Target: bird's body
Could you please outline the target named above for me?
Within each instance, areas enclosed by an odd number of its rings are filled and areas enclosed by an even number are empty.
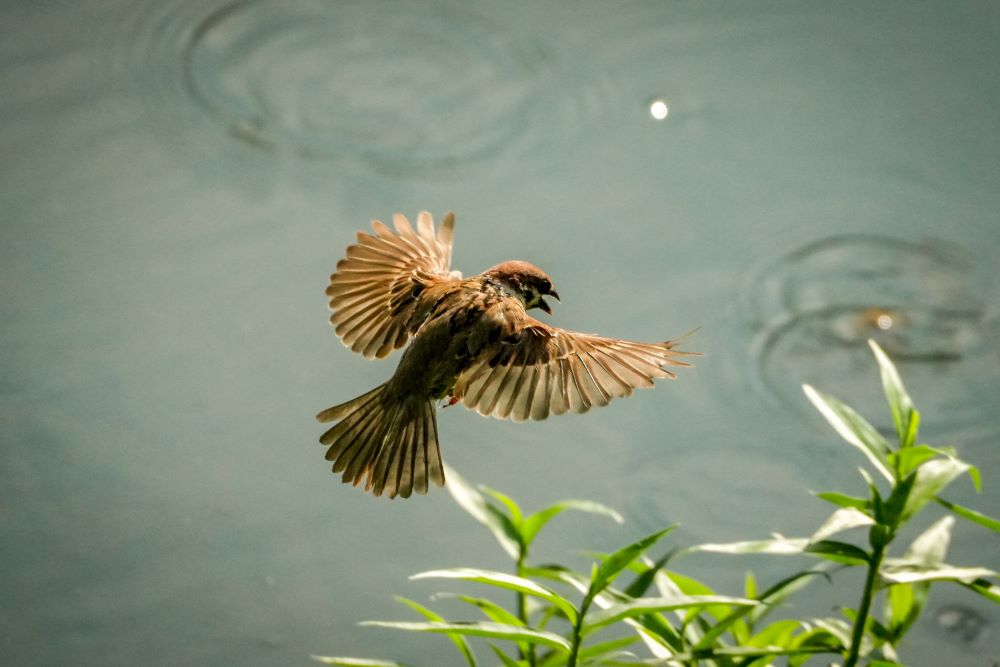
[[[345,344],[368,357],[382,357],[411,341],[389,381],[358,398],[322,411],[317,417],[322,422],[339,421],[321,437],[334,471],[343,473],[344,482],[361,483],[375,494],[408,497],[414,489],[424,494],[428,480],[443,485],[444,473],[437,441],[435,401],[448,398],[485,415],[516,420],[539,419],[569,411],[582,412],[630,393],[634,387],[651,386],[655,377],[674,377],[664,366],[684,366],[672,341],[649,344],[575,333],[551,327],[526,314],[533,307],[552,312],[544,296],[557,296],[549,276],[525,261],[507,261],[467,280],[449,269],[454,216],[448,215],[436,235],[429,213],[420,213],[415,231],[403,215],[394,216],[395,233],[379,221],[372,222],[376,235],[358,234],[359,243],[349,247],[327,287],[334,326]]]

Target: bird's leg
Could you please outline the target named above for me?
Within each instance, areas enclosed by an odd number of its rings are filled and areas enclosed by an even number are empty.
[[[446,408],[456,404],[459,400],[457,396],[452,395],[452,396],[446,398],[444,402],[439,406],[442,408]]]

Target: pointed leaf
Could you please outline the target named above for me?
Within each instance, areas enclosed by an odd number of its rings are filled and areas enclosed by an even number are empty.
[[[521,550],[518,531],[511,520],[495,507],[490,505],[484,496],[449,466],[445,466],[448,483],[445,488],[449,491],[455,502],[480,523],[490,530],[506,553],[514,560],[519,559]]]
[[[892,464],[897,469],[899,478],[903,478],[926,461],[934,458],[940,455],[950,455],[951,453],[944,450],[921,444],[891,453],[889,459]]]
[[[1000,532],[1000,520],[995,519],[977,511],[945,500],[939,497],[935,497],[936,501],[957,515],[987,528],[995,532]]]
[[[834,492],[820,492],[813,494],[818,497],[840,507],[851,507],[863,511],[870,510],[870,502],[865,499]]]
[[[591,659],[612,653],[639,641],[640,637],[636,635],[611,640],[594,644],[580,650],[579,658],[583,659]]]
[[[505,494],[499,491],[483,486],[481,489],[483,493],[490,496],[507,508],[511,521],[515,526],[519,526],[524,518],[520,507],[514,500]]]
[[[615,552],[606,558],[597,568],[592,577],[588,597],[591,597],[602,590],[624,569],[634,560],[668,533],[674,530],[675,526],[671,526],[651,534]]]
[[[621,525],[624,521],[623,517],[611,508],[599,503],[585,500],[567,499],[556,503],[537,512],[526,518],[522,524],[521,531],[525,545],[530,545],[541,529],[554,517],[566,510],[575,510],[608,516]]]
[[[903,559],[911,561],[931,565],[936,565],[944,562],[946,557],[951,537],[951,530],[954,524],[954,517],[949,515],[941,518],[933,524],[914,540],[905,553]]]
[[[311,659],[320,663],[330,665],[334,665],[342,667],[406,667],[405,663],[400,663],[393,661],[376,660],[346,657],[323,656],[311,655]]]
[[[901,523],[916,514],[930,500],[961,474],[975,470],[971,465],[953,457],[944,457],[925,462],[915,471],[916,479],[907,499],[901,517]]]
[[[772,539],[766,540],[747,541],[728,543],[708,543],[694,546],[685,551],[702,551],[715,553],[744,554],[765,553],[790,555],[803,553],[809,542],[808,538],[788,538],[781,536],[777,536]]]
[[[868,422],[851,408],[833,397],[819,392],[809,385],[803,385],[803,389],[810,401],[844,440],[864,453],[878,472],[891,482],[894,478],[887,465],[887,458],[890,448],[882,435]]]
[[[929,584],[925,583],[915,584],[897,584],[889,587],[886,596],[886,603],[884,609],[885,622],[894,638],[893,644],[897,643],[907,632],[923,611],[929,591]]]
[[[443,622],[445,619],[428,608],[414,601],[397,595],[396,600],[421,614],[430,621]],[[476,667],[477,663],[476,659],[468,643],[465,638],[459,635],[451,635],[450,638],[455,645],[465,658],[467,663],[471,667]]]
[[[963,586],[1000,605],[1000,585],[995,584],[985,579],[977,579],[971,582],[960,582]]]
[[[553,633],[489,622],[454,622],[442,623],[367,621],[361,624],[367,626],[392,628],[415,632],[425,632],[443,634],[458,634],[467,636],[488,637],[547,646],[560,651],[569,652],[571,646],[568,640]]]
[[[901,449],[912,445],[916,436],[916,430],[911,423],[915,418],[915,411],[912,401],[903,384],[893,363],[885,353],[874,340],[868,340],[869,344],[879,365],[883,388],[891,410],[895,427],[899,440]]]
[[[925,565],[899,559],[887,559],[880,573],[885,581],[893,583],[909,583],[940,580],[954,580],[967,584],[971,584],[977,580],[992,577],[1000,576],[997,572],[981,567],[961,567],[948,565],[943,563],[939,565]]]
[[[574,622],[576,618],[576,610],[574,605],[553,591],[543,587],[531,580],[506,573],[487,570],[467,568],[457,568],[453,569],[429,571],[410,576],[411,580],[430,578],[447,578],[478,582],[527,594],[545,600],[558,607],[569,618],[570,622]]]
[[[820,527],[810,538],[811,543],[821,541],[837,533],[857,527],[871,525],[875,523],[871,517],[858,509],[849,507],[836,510]]]
[[[862,549],[852,544],[829,540],[822,540],[818,542],[810,543],[804,553],[817,555],[832,561],[849,565],[866,565],[869,561],[868,554]]]
[[[495,654],[501,661],[505,667],[522,667],[522,663],[520,663],[506,654],[498,647],[491,643],[489,645]]]
[[[478,608],[492,621],[512,625],[525,625],[522,620],[502,606],[486,598],[479,598],[465,595],[445,594],[440,594],[435,597],[453,597]]]
[[[587,635],[603,627],[625,618],[631,618],[657,612],[696,608],[719,605],[754,606],[759,604],[756,600],[717,595],[703,596],[693,596],[679,595],[670,597],[652,598],[643,598],[623,603],[617,604],[593,614],[589,615],[582,630],[582,635]]]

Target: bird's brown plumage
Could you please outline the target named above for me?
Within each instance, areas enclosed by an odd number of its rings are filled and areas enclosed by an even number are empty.
[[[413,490],[425,494],[429,482],[444,484],[444,472],[438,446],[434,401],[448,397],[483,415],[518,421],[546,419],[551,413],[582,412],[631,394],[634,388],[652,386],[655,379],[675,377],[666,367],[690,365],[677,358],[689,354],[674,349],[676,342],[642,343],[572,332],[547,325],[526,314],[531,307],[551,311],[544,296],[558,297],[549,276],[532,264],[518,260],[505,262],[467,280],[450,268],[454,215],[447,215],[436,233],[430,214],[421,212],[415,229],[403,215],[394,216],[395,232],[379,221],[373,221],[374,236],[362,232],[338,265],[327,289],[332,312],[331,321],[345,345],[367,357],[382,357],[411,341],[394,374],[386,383],[364,395],[321,412],[317,417],[322,422],[338,421],[321,438],[334,471],[343,473],[344,482],[361,483],[376,495],[409,497]]]

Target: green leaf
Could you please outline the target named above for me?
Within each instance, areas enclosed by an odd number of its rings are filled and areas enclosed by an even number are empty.
[[[935,497],[936,501],[957,515],[987,528],[995,532],[1000,532],[1000,520],[998,520],[971,509],[945,500],[939,497]]]
[[[701,596],[678,595],[669,597],[651,598],[643,598],[615,605],[588,616],[581,634],[585,636],[601,628],[625,618],[632,618],[657,612],[696,608],[718,605],[755,606],[760,604],[754,600],[719,595]]]
[[[870,510],[870,502],[866,499],[851,496],[835,492],[821,492],[813,494],[818,497],[840,507],[853,508],[864,511]]]
[[[981,567],[966,567],[952,566],[944,563],[937,565],[922,564],[902,559],[886,559],[884,566],[880,569],[880,574],[885,581],[892,583],[910,583],[941,580],[954,580],[967,584],[971,584],[977,580],[987,577],[995,577],[1000,576],[997,572]]]
[[[688,548],[686,552],[701,551],[715,553],[740,554],[749,554],[762,553],[790,555],[803,553],[810,541],[806,538],[788,538],[781,536],[777,536],[769,540],[744,541],[729,543],[707,543]]]
[[[868,554],[857,546],[847,543],[829,540],[822,540],[818,542],[810,543],[805,550],[805,553],[817,555],[832,561],[849,565],[866,565],[869,561]]]
[[[613,553],[601,562],[592,575],[588,596],[590,597],[604,589],[626,567],[649,548],[663,537],[674,530],[676,526],[671,526],[651,534]]]
[[[801,623],[796,620],[779,620],[769,625],[749,639],[747,643],[749,646],[760,647],[774,646],[783,647],[787,647],[795,631],[801,627]]]
[[[341,667],[406,667],[405,663],[399,663],[394,661],[390,661],[345,657],[323,656],[312,655],[310,658],[323,664],[340,666]]]
[[[450,622],[446,623],[430,622],[402,622],[368,621],[361,624],[365,626],[393,628],[413,632],[423,632],[443,634],[458,634],[467,636],[486,637],[542,645],[568,653],[571,648],[569,641],[559,635],[548,632],[490,622]]]
[[[421,614],[430,621],[441,622],[445,621],[445,619],[430,609],[414,601],[397,595],[396,600]],[[467,664],[471,667],[477,667],[477,662],[474,654],[465,638],[459,635],[450,635],[451,640],[466,659]]]
[[[985,579],[977,579],[971,582],[960,582],[960,584],[995,603],[1000,604],[1000,586]]]
[[[884,614],[885,622],[893,636],[893,644],[897,644],[919,617],[925,605],[929,591],[929,584],[924,583],[916,584],[898,584],[890,586],[886,594],[886,603],[884,607]]]
[[[934,448],[927,445],[918,445],[894,452],[889,455],[889,462],[897,469],[899,478],[903,478],[926,461],[934,458],[940,455],[951,455],[945,450]]]
[[[522,667],[522,663],[520,663],[503,652],[500,648],[490,642],[488,645],[505,667]]]
[[[900,448],[904,449],[912,445],[915,441],[917,430],[916,426],[919,422],[919,417],[893,363],[885,353],[874,340],[868,340],[869,344],[879,365],[883,388],[891,410],[896,431],[899,438]]]
[[[777,606],[794,593],[804,588],[810,584],[814,576],[822,576],[829,579],[829,574],[823,570],[828,567],[828,563],[821,563],[817,568],[798,572],[774,584],[766,590],[757,598],[762,604],[749,610],[752,621],[756,623]]]
[[[554,517],[566,510],[573,510],[608,516],[621,525],[624,521],[623,517],[611,508],[599,503],[585,500],[567,499],[556,503],[533,514],[526,518],[521,527],[521,534],[526,546],[531,544],[541,529]]]
[[[914,540],[905,553],[903,559],[911,561],[931,565],[936,565],[944,562],[946,558],[951,536],[951,530],[954,524],[954,518],[950,516],[944,516],[933,524]]]
[[[810,538],[810,542],[819,542],[837,533],[857,527],[871,525],[875,523],[869,515],[853,507],[837,509],[820,527]]]
[[[491,600],[484,598],[479,598],[465,595],[447,594],[440,594],[435,597],[452,597],[480,609],[486,617],[495,622],[503,623],[513,625],[525,625],[522,620],[502,606]]]
[[[973,466],[953,457],[945,457],[924,462],[915,472],[916,478],[905,504],[901,517],[901,523],[916,514],[930,500],[961,474],[968,472],[974,475]]]
[[[883,436],[868,422],[851,408],[833,397],[819,392],[809,385],[803,385],[803,390],[811,402],[843,439],[864,453],[878,472],[891,482],[894,478],[886,463],[890,449]]]
[[[502,492],[483,486],[481,491],[490,496],[507,508],[511,521],[515,526],[519,526],[524,518],[520,507],[514,500]]]
[[[594,644],[588,647],[581,649],[579,656],[582,659],[591,659],[612,653],[639,641],[640,637],[636,635],[620,638]]]
[[[494,506],[490,505],[482,494],[470,484],[463,479],[454,469],[446,465],[445,469],[448,482],[445,488],[448,490],[455,502],[480,523],[490,530],[506,553],[514,560],[519,560],[521,551],[520,536],[512,521]]]
[[[767,647],[726,647],[714,648],[675,654],[670,657],[670,662],[665,664],[690,662],[728,657],[739,658],[749,658],[780,655],[787,656],[807,656],[820,653],[835,653],[840,651],[824,646],[804,646],[796,648],[785,648],[777,646]]]
[[[430,578],[447,578],[478,582],[527,594],[547,601],[556,606],[574,623],[576,616],[576,610],[573,604],[556,593],[528,579],[505,573],[487,570],[467,568],[455,568],[453,569],[429,571],[410,576],[411,580]]]

